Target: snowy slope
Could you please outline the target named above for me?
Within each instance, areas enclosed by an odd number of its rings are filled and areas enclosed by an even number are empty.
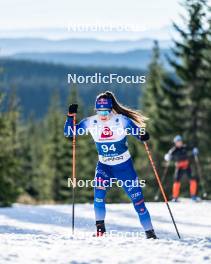
[[[74,237],[71,234],[71,206],[59,205],[30,206],[17,204],[12,208],[0,208],[0,264],[9,263],[33,264],[34,263],[70,263],[74,264],[85,263],[139,263],[143,264],[147,263],[160,263],[164,264],[173,263],[189,263],[194,264],[207,263],[211,263],[211,202],[193,203],[185,199],[182,203],[170,204],[183,239],[178,241],[173,225],[170,220],[165,204],[161,203],[148,203],[147,206],[151,213],[155,229],[160,239],[158,240],[146,240],[143,231],[139,226],[138,219],[131,204],[113,204],[107,206],[107,230],[111,232],[107,237],[101,238],[92,238],[92,235],[95,230],[94,222],[93,205],[88,204],[76,206],[76,233]]]

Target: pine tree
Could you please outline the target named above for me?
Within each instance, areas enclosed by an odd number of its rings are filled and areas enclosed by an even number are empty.
[[[184,137],[194,145],[202,148],[207,147],[202,144],[202,138],[206,137],[206,133],[204,125],[207,118],[207,112],[204,106],[204,102],[207,98],[206,89],[208,80],[207,71],[207,64],[206,51],[208,48],[207,42],[208,32],[205,26],[206,14],[206,0],[186,0],[185,5],[187,13],[187,18],[184,18],[185,29],[184,29],[175,24],[174,25],[175,29],[180,35],[181,41],[174,41],[175,46],[172,50],[176,58],[168,59],[178,78],[178,82],[173,82],[171,79],[171,90],[176,89],[181,95],[181,103],[185,111],[180,114],[180,121],[181,125],[184,129]]]
[[[157,40],[156,42],[155,40],[152,55],[152,59],[149,68],[147,76],[146,84],[144,88],[143,96],[141,99],[141,104],[143,105],[143,109],[149,119],[148,124],[148,129],[152,138],[154,147],[154,151],[159,151],[161,142],[160,138],[161,138],[167,126],[164,122],[167,122],[165,114],[162,112],[167,110],[165,102],[166,100],[163,82],[164,82],[165,74],[163,67],[160,61],[160,52]],[[164,118],[161,116],[164,115]]]
[[[52,181],[51,176],[51,171],[46,164],[46,157],[49,155],[46,152],[46,146],[47,146],[45,133],[44,129],[43,122],[35,120],[33,114],[30,114],[25,126],[24,132],[22,138],[22,144],[23,148],[22,152],[23,164],[22,169],[25,180],[24,189],[27,194],[37,201],[51,200],[52,189],[51,185]]]
[[[160,51],[159,46],[157,41],[155,41],[152,53],[152,57],[151,62],[149,65],[146,82],[141,100],[141,105],[143,108],[144,113],[149,119],[147,122],[147,126],[146,130],[150,133],[150,139],[149,143],[153,154],[154,159],[160,175],[162,175],[164,168],[164,153],[168,150],[169,146],[169,142],[171,142],[177,123],[175,115],[175,109],[178,109],[178,102],[177,97],[173,96],[172,95],[165,85],[165,81],[168,75],[165,71],[160,58]],[[144,175],[143,179],[145,179],[147,183],[148,188],[146,189],[147,193],[146,197],[152,198],[154,194],[158,187],[152,171],[151,166],[149,162],[144,149],[142,148],[140,153],[142,162],[139,165],[143,167]],[[166,188],[170,190],[171,181],[165,181]]]
[[[15,93],[13,90],[9,97],[9,104],[7,108],[7,112],[0,112],[0,150],[1,148],[0,157],[0,206],[8,206],[15,202],[19,195],[22,191],[22,186],[21,163],[21,158],[20,154],[21,150],[20,137],[20,133],[19,110],[17,100]],[[2,100],[2,94],[1,97]]]
[[[209,136],[207,136],[211,134],[211,83],[211,74],[210,76],[211,68],[211,7],[209,7],[208,10],[209,15],[208,22],[209,26],[208,31],[208,37],[207,42],[208,48],[205,53],[205,57],[207,58],[207,67],[205,70],[205,74],[208,78],[208,82],[207,82],[205,95],[207,96],[207,101],[205,98],[203,107],[206,109],[207,113],[207,118],[204,123],[205,128],[207,135],[203,140],[206,147],[205,150],[205,154],[204,154],[206,158],[201,158],[200,156],[200,160],[203,164],[203,179],[205,183],[207,193],[209,191],[210,193],[211,188],[208,187],[211,186],[211,178],[210,174],[211,168],[211,163],[210,152],[209,148],[210,140]]]
[[[208,57],[207,53],[209,49],[208,36],[208,30],[206,25],[207,19],[207,0],[186,0],[184,5],[186,9],[187,17],[183,19],[184,23],[183,27],[174,24],[175,29],[180,34],[180,41],[174,41],[175,46],[172,50],[175,57],[168,59],[175,72],[177,77],[176,81],[172,79],[167,79],[166,82],[167,87],[173,92],[180,97],[179,106],[184,110],[179,112],[177,108],[174,110],[180,113],[177,117],[177,123],[179,120],[180,128],[174,132],[177,133],[181,131],[184,138],[190,145],[199,147],[202,160],[204,164],[207,162],[210,142],[210,123],[211,95],[209,83]]]
[[[63,157],[64,157],[64,149],[63,126],[63,121],[60,103],[60,99],[59,95],[57,91],[55,91],[52,96],[50,105],[46,119],[46,127],[45,125],[46,139],[45,149],[46,155],[46,162],[47,162],[52,181],[52,196],[54,200],[59,202],[63,201],[67,198],[68,194],[63,189],[68,185],[64,180],[65,161]]]

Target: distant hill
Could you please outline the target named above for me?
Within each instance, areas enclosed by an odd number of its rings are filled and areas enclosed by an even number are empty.
[[[30,113],[34,113],[36,118],[41,118],[47,111],[51,95],[53,94],[54,90],[58,90],[61,97],[61,101],[64,113],[67,111],[67,96],[70,90],[70,85],[67,81],[67,74],[69,73],[86,76],[87,75],[92,75],[96,72],[101,73],[104,75],[111,73],[115,73],[123,76],[130,75],[144,75],[146,72],[142,70],[112,67],[92,67],[72,66],[56,65],[48,63],[40,63],[21,60],[1,59],[0,64],[4,71],[0,76],[0,88],[7,93],[11,91],[11,87],[15,87],[17,94],[20,99],[20,103],[24,118],[28,117]],[[110,84],[93,84],[89,83],[87,84],[81,84],[77,85],[78,91],[84,102],[85,108],[86,110],[93,109],[95,98],[98,93],[107,89],[114,91],[122,102],[133,107],[137,107],[139,97],[141,94],[141,84],[120,84],[116,83]]]
[[[41,62],[55,63],[69,65],[91,66],[95,66],[122,67],[146,69],[149,64],[151,59],[152,51],[148,49],[143,50],[137,50],[120,53],[103,52],[83,53],[67,53],[63,52],[51,53],[50,52],[44,53],[22,53],[11,56],[13,58],[29,60]],[[165,55],[170,55],[171,51],[168,49],[162,49],[161,52],[161,58],[163,63],[165,67],[170,68],[166,60]]]
[[[58,53],[62,52],[69,53],[79,53],[102,52],[125,52],[133,50],[146,49],[151,49],[153,45],[153,39],[147,38],[136,40],[129,40],[109,41],[93,39],[85,38],[74,38],[58,40],[52,40],[41,38],[0,38],[0,46],[1,56],[5,56],[20,53]],[[162,40],[159,42],[161,49],[168,49],[171,44],[171,40]]]
[[[4,29],[0,28],[0,38],[22,38],[26,36],[29,38],[59,39],[97,39],[112,40],[117,39],[121,40],[128,39],[148,39],[167,40],[175,36],[175,31],[172,25],[170,24],[161,27],[151,28],[140,28],[139,25],[128,25],[129,27],[132,26],[132,28],[122,29],[116,27],[112,24],[110,24],[111,28],[106,30],[100,27],[96,28],[96,24],[89,24],[83,25],[71,23],[70,20],[66,27],[58,27],[26,28]]]

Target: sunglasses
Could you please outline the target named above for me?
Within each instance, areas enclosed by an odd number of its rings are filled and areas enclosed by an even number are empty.
[[[109,115],[111,112],[111,110],[98,110],[97,113],[98,115],[105,116]]]

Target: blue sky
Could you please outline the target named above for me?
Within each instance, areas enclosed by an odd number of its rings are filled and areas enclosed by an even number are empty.
[[[96,0],[18,0],[0,0],[0,17],[1,21],[0,26],[0,31],[12,34],[23,32],[26,34],[34,35],[39,34],[32,29],[37,29],[42,30],[48,28],[59,28],[66,30],[71,25],[108,25],[112,25],[116,26],[123,25],[135,26],[144,32],[164,30],[171,25],[172,20],[177,21],[178,19],[178,13],[181,13],[182,8],[180,6],[178,0],[108,0],[104,1]]]

